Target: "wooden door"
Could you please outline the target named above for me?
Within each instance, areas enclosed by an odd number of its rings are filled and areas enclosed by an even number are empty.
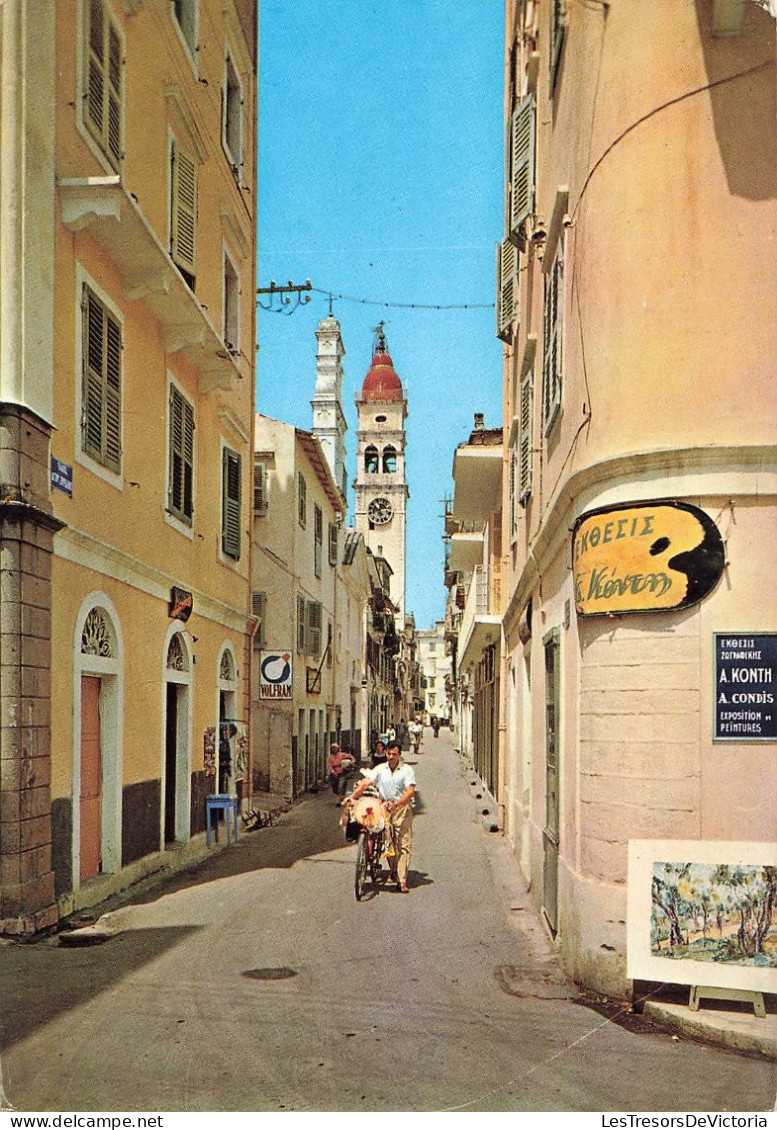
[[[102,767],[100,740],[100,678],[83,676],[81,680],[80,823],[80,882],[85,882],[98,874],[101,867],[101,815]]]

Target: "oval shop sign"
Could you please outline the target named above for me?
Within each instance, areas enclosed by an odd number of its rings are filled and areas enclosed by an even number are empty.
[[[716,525],[706,513],[689,504],[668,500],[646,503],[641,502],[594,510],[579,516],[573,530],[572,553],[576,611],[582,616],[675,610],[683,609],[700,601],[711,592],[721,575],[725,558],[722,538]]]

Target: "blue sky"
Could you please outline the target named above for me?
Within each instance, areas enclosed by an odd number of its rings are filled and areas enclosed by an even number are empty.
[[[409,400],[407,461],[410,492],[408,519],[407,609],[415,613],[417,627],[427,627],[444,614],[442,499],[452,492],[451,468],[455,446],[469,436],[475,411],[485,412],[487,426],[498,426],[501,416],[501,347],[494,334],[494,249],[502,229],[502,94],[503,4],[497,0],[262,0],[260,30],[258,286],[309,279],[316,288],[373,302],[424,305],[486,304],[488,309],[417,310],[334,300],[333,312],[340,322],[346,352],[344,384],[349,480],[355,476],[356,418],[354,400],[370,364],[374,326],[383,319],[391,355]],[[290,317],[258,309],[257,410],[309,429],[315,377],[316,325],[329,311],[329,299],[318,293]]]

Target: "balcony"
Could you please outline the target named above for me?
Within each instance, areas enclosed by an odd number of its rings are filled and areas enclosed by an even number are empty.
[[[482,565],[485,541],[483,527],[478,530],[473,528],[461,530],[451,536],[450,549],[448,561],[448,571],[456,573],[461,572],[470,575],[477,566]]]
[[[487,522],[492,512],[501,506],[503,451],[502,444],[461,444],[454,453],[453,477],[455,484],[454,501],[452,518],[458,522],[461,530],[461,523],[474,523],[481,526]]]
[[[483,566],[477,566],[474,571],[461,621],[459,633],[459,665],[460,671],[478,662],[484,649],[499,640],[501,620],[495,601],[496,594],[489,583],[489,574]]]
[[[87,230],[121,272],[124,299],[128,302],[143,300],[162,327],[165,351],[169,354],[181,353],[197,370],[200,393],[206,394],[216,389],[234,390],[244,374],[241,370],[242,358],[228,349],[203,306],[186,283],[138,205],[124,189],[118,176],[61,179],[58,183],[62,222],[69,231]]]

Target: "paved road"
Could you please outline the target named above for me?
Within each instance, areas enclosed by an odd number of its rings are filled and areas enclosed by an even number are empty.
[[[416,820],[410,896],[386,889],[359,904],[353,898],[353,846],[344,844],[333,799],[328,791],[306,798],[271,828],[248,834],[196,870],[147,891],[112,918],[122,931],[101,946],[84,949],[61,948],[55,941],[0,946],[2,1065],[6,1096],[17,1109],[27,1111],[427,1111],[765,1111],[775,1106],[775,1064],[675,1039],[660,1030],[628,1031],[576,1002],[552,963],[542,930],[527,903],[502,837],[484,831],[476,801],[447,732],[436,740],[428,735],[416,766],[422,801]],[[293,969],[287,979],[256,980],[248,971]]]

